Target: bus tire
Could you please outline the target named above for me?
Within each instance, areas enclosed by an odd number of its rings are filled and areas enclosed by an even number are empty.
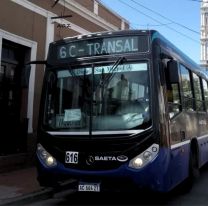
[[[189,174],[189,176],[191,176],[193,180],[197,179],[200,175],[198,163],[198,155],[195,153],[194,155],[191,151],[190,159]]]
[[[191,147],[189,158],[189,174],[185,181],[183,182],[182,187],[182,191],[185,193],[189,192],[192,188],[194,183],[196,180],[200,175],[198,163],[198,152],[196,144],[192,144]]]

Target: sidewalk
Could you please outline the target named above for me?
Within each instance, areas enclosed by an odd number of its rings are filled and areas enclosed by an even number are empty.
[[[32,167],[30,168],[26,168],[13,171],[6,173],[0,173],[0,205],[6,205],[14,203],[14,205],[15,205],[19,204],[17,203],[22,201],[23,202],[27,200],[25,199],[34,199],[43,195],[51,193],[50,189],[43,189],[45,188],[39,186],[39,184],[36,179],[36,168]]]

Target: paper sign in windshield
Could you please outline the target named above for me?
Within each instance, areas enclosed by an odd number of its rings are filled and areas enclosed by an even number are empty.
[[[80,121],[81,119],[81,110],[79,109],[67,109],[68,110],[65,110],[64,119],[65,123],[67,121]]]

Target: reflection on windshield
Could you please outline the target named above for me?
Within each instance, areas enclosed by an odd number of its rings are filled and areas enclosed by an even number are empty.
[[[72,72],[68,69],[61,69],[55,72],[49,72],[48,77],[44,124],[51,129],[56,130],[81,131],[89,131],[90,123],[91,122],[92,131],[105,131],[109,130],[113,131],[146,128],[150,119],[149,108],[149,84],[147,63],[126,63],[116,67],[113,72],[110,79],[106,82],[105,80],[111,72],[112,65],[101,65],[93,67],[82,67],[74,68]],[[90,114],[92,119],[90,120]]]

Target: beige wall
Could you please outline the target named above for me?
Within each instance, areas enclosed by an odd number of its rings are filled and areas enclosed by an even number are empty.
[[[75,36],[81,34],[71,29],[60,29],[58,24],[56,23],[55,22],[54,39],[55,41],[68,36]]]
[[[65,15],[72,15],[72,17],[71,18],[67,18],[67,20],[74,24],[78,25],[82,28],[87,30],[91,32],[95,32],[102,31],[106,30],[106,29],[97,24],[93,23],[93,22],[88,20],[82,16],[67,8],[59,4],[52,8],[51,5],[52,5],[51,0],[46,0],[42,1],[38,0],[30,0],[30,1],[43,8],[50,11],[59,16],[62,14]],[[119,22],[119,18],[118,18],[114,15],[113,15],[101,6],[101,12],[99,16],[101,17],[108,22],[118,27],[119,29],[121,26],[121,19]],[[82,6],[83,6],[88,9],[92,7],[92,0],[83,0]],[[75,1],[78,3],[81,1]],[[116,18],[116,20],[113,19]],[[89,6],[88,4],[89,2]]]
[[[101,17],[107,19],[105,20],[111,23],[119,28],[121,28],[121,19],[119,18],[111,12],[104,7],[102,6],[100,6],[98,10],[99,14]]]
[[[94,0],[76,0],[76,2],[83,6],[87,9],[91,11],[92,13],[94,9]]]

